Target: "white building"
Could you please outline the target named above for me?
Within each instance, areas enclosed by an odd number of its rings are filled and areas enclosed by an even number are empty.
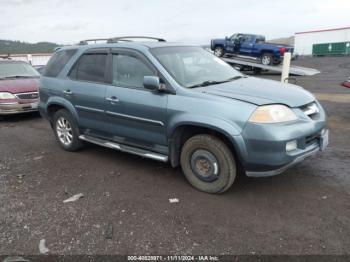
[[[12,60],[16,60],[23,61],[30,63],[34,66],[41,66],[46,65],[52,54],[50,53],[40,53],[36,54],[10,54],[8,57]],[[1,56],[7,56],[7,55],[2,54],[4,55],[0,55]]]
[[[312,48],[313,44],[331,43],[344,42],[350,42],[350,27],[345,27],[343,28],[329,29],[312,31],[300,32],[295,33],[295,53],[302,55],[312,55]]]

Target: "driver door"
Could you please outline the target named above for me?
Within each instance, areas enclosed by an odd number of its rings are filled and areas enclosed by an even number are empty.
[[[168,97],[166,93],[148,90],[143,87],[143,80],[144,76],[157,76],[157,70],[141,55],[136,52],[116,49],[112,51],[112,84],[107,88],[106,99],[108,103],[106,112],[110,123],[110,131],[113,136],[113,140],[120,143],[141,146],[154,151],[167,153],[166,122],[166,112]]]

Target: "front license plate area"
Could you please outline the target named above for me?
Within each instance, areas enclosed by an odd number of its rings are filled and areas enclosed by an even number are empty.
[[[34,103],[31,103],[31,108],[33,109],[37,109],[38,107],[38,102]]]
[[[320,140],[320,150],[323,151],[325,150],[329,143],[329,130],[325,130],[323,134],[321,135]]]

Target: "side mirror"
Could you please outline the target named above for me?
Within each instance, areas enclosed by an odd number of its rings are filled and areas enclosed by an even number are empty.
[[[155,91],[156,90],[160,90],[161,88],[161,86],[159,77],[155,76],[144,76],[143,83],[144,88],[145,88],[149,90]]]

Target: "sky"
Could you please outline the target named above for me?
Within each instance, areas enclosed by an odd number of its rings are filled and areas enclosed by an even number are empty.
[[[350,27],[350,0],[225,0],[0,0],[0,39],[19,40],[33,43],[43,41],[55,42],[61,44],[72,44],[84,39],[95,38],[104,38],[129,35],[143,35],[161,37],[171,41],[184,42],[200,44],[209,44],[210,39],[227,36],[237,32],[246,33],[254,33],[264,35],[269,39],[291,36],[296,32],[312,30],[345,27]]]

